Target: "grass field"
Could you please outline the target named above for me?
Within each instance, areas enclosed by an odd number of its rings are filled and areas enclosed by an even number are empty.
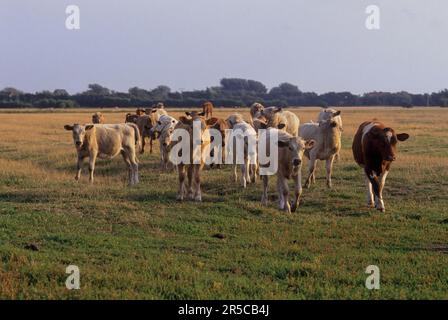
[[[343,108],[342,113],[344,125],[342,158],[334,166],[333,190],[326,190],[323,164],[319,163],[316,185],[303,193],[301,207],[291,216],[277,210],[275,179],[270,180],[270,206],[260,206],[261,184],[250,185],[246,191],[233,181],[230,168],[205,170],[202,176],[203,203],[176,202],[177,174],[159,172],[158,144],[155,154],[140,156],[141,184],[131,188],[126,186],[126,168],[120,156],[110,161],[97,161],[95,185],[89,185],[86,168],[79,184],[74,181],[76,156],[71,134],[63,129],[63,124],[89,122],[92,110],[51,113],[29,112],[0,112],[0,299],[207,299],[327,299],[331,298],[378,299],[448,299],[448,110],[429,108],[398,109],[394,108]],[[364,182],[361,169],[354,163],[351,153],[352,137],[359,124],[375,117],[400,132],[408,132],[412,137],[400,145],[398,158],[387,180],[385,194],[386,214],[365,207]],[[81,271],[81,290],[70,290],[65,288],[66,266],[76,264]],[[373,264],[381,269],[381,290],[365,289],[366,267]],[[317,118],[318,108],[293,109],[303,122]],[[108,122],[123,122],[125,111],[104,111]],[[223,117],[233,110],[216,110],[214,115]],[[33,242],[39,250],[35,251],[25,248]],[[218,233],[224,234],[223,240],[213,236]]]

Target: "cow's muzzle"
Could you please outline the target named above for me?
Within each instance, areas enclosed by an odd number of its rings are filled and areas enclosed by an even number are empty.
[[[294,159],[293,162],[293,166],[297,166],[301,165],[302,161],[299,159]]]

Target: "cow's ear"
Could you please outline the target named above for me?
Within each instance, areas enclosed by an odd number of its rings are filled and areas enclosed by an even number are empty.
[[[155,113],[157,110],[158,109],[153,109],[152,108],[151,113]]]
[[[187,112],[189,111],[185,112],[185,113],[187,116],[191,116],[191,112]]]
[[[335,117],[340,115],[341,113],[341,111],[340,110],[336,111],[336,112],[332,114],[332,117]]]
[[[86,125],[85,128],[85,130],[91,130],[93,127],[94,129],[94,125]]]
[[[308,139],[305,143],[305,149],[309,149],[313,148],[315,144],[315,140],[311,139],[309,141]]]
[[[197,114],[200,116],[204,116],[205,114],[205,112],[201,112]]]
[[[282,110],[282,108],[281,107],[277,107],[274,111],[274,113],[281,112]]]
[[[64,128],[65,130],[72,131],[74,127],[71,125],[65,125]]]
[[[277,127],[278,129],[282,129],[285,128],[286,125],[283,123],[279,124]]]
[[[282,148],[283,147],[287,147],[289,146],[289,142],[281,141],[279,139],[278,144],[278,146]]]
[[[397,139],[400,141],[404,141],[408,139],[410,137],[409,134],[405,133],[399,133],[401,134],[397,134]]]

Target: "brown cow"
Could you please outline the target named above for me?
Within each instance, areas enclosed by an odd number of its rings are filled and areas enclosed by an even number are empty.
[[[356,133],[353,142],[352,148],[354,159],[360,166],[364,168],[365,178],[367,190],[367,204],[370,208],[374,205],[376,209],[385,212],[385,208],[382,193],[387,175],[390,170],[390,166],[396,158],[396,146],[398,141],[404,141],[409,138],[409,134],[405,133],[396,134],[393,129],[384,125],[380,122],[374,120],[365,122],[361,124]]]
[[[224,154],[225,146],[226,134],[226,130],[230,128],[228,124],[225,120],[214,117],[211,118],[205,121],[208,128],[217,130],[220,132],[222,140],[221,146],[222,146],[221,152],[222,158],[222,163],[224,163],[225,159],[225,152]],[[213,157],[215,152],[215,148],[210,151],[210,156]],[[221,164],[217,163],[217,168],[221,168]],[[213,135],[211,138],[211,142],[213,142]],[[211,167],[215,166],[212,162]]]
[[[136,123],[138,118],[139,118],[139,115],[135,114],[127,113],[125,119],[125,123]]]
[[[92,123],[97,124],[104,124],[105,120],[105,119],[102,113],[101,112],[97,112],[92,115]]]
[[[186,196],[196,201],[202,201],[202,197],[200,185],[200,172],[202,171],[204,164],[204,151],[209,149],[207,147],[210,143],[209,135],[205,134],[207,128],[204,120],[200,117],[196,117],[192,119],[182,116],[179,120],[174,129],[175,132],[178,129],[182,129],[187,131],[189,135],[190,153],[188,157],[187,163],[180,162],[176,164],[178,170],[179,182],[179,187],[177,197],[178,200],[183,201]],[[198,164],[194,162],[194,144],[193,140],[194,136],[193,131],[194,122],[198,124],[200,129],[200,138],[199,151],[201,159]],[[173,149],[179,143],[179,139],[171,142],[168,149],[170,153]],[[182,156],[183,149],[178,152]],[[188,177],[188,183],[186,180]]]
[[[205,119],[208,119],[212,117],[213,109],[214,108],[212,103],[208,101],[209,102],[205,102],[202,107],[203,111],[203,112],[205,115]]]

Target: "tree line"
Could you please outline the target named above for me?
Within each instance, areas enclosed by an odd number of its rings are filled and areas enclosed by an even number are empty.
[[[185,107],[198,106],[207,101],[212,101],[214,105],[223,107],[248,106],[255,102],[259,102],[265,105],[286,106],[334,106],[338,107],[345,106],[399,106],[403,107],[424,106],[437,106],[448,107],[448,88],[438,92],[413,94],[404,91],[398,92],[370,92],[359,95],[348,92],[330,92],[319,94],[312,92],[303,92],[296,85],[288,83],[282,83],[269,90],[264,84],[258,81],[236,78],[225,78],[220,80],[220,85],[207,88],[203,90],[185,91],[172,91],[168,86],[162,85],[150,90],[132,86],[127,92],[120,92],[112,90],[98,84],[89,84],[86,91],[70,95],[65,89],[57,89],[53,91],[44,91],[33,93],[28,93],[12,87],[7,87],[0,91],[0,108],[67,108],[90,107],[102,108],[115,107],[147,107],[162,101],[167,107]]]

